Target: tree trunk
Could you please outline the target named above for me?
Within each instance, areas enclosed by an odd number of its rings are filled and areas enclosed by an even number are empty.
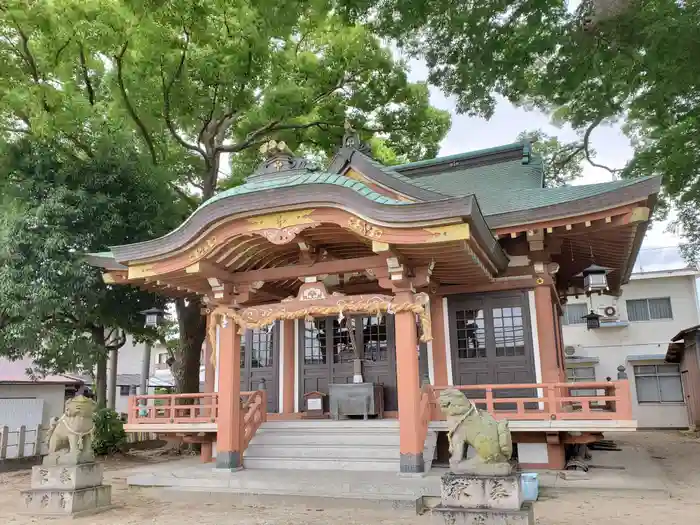
[[[206,333],[206,318],[201,314],[202,304],[199,300],[189,301],[182,299],[177,299],[175,303],[179,323],[180,343],[174,354],[174,362],[172,366],[172,371],[175,382],[176,393],[195,393],[199,391],[201,357],[202,347]]]
[[[97,327],[92,329],[92,337],[94,342],[99,348],[96,358],[95,385],[95,392],[98,408],[105,408],[107,403],[107,353],[104,331],[104,327]]]

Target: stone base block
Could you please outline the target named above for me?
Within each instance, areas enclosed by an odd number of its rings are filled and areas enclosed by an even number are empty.
[[[470,474],[448,473],[441,477],[441,498],[442,506],[455,508],[474,509],[520,510],[523,504],[519,474],[513,474],[506,476],[478,476]]]
[[[111,486],[106,485],[75,490],[38,489],[32,489],[22,492],[24,503],[25,512],[45,516],[64,516],[81,515],[98,512],[112,508],[111,501]]]
[[[101,486],[103,479],[103,469],[102,465],[95,463],[88,463],[70,466],[35,466],[32,468],[31,485],[31,489],[38,489],[73,490]]]
[[[440,506],[433,509],[434,514],[441,516],[445,525],[535,525],[533,506],[527,502],[520,510],[513,510],[477,509],[465,509]]]

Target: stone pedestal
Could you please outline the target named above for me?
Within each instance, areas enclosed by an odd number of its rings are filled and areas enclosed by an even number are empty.
[[[524,503],[521,490],[519,473],[505,476],[480,476],[469,474],[448,473],[441,478],[441,505],[435,508],[434,512],[443,518],[445,525],[534,525],[535,521],[531,503]]]
[[[111,486],[102,484],[103,480],[103,473],[102,466],[95,463],[86,463],[72,466],[52,466],[44,465],[32,467],[31,489],[22,492],[25,508],[25,512],[45,516],[68,516],[83,515],[98,512],[112,508],[111,501]]]

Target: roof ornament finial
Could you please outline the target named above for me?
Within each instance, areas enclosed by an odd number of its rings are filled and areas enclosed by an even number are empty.
[[[343,147],[356,150],[366,155],[371,157],[371,147],[366,143],[361,140],[359,135],[348,118],[346,118],[344,124],[345,133],[343,139]]]
[[[269,140],[261,146],[259,150],[266,158],[270,158],[282,154],[286,154],[291,155],[291,151],[287,147],[286,143],[282,141]]]
[[[252,175],[248,179],[266,175],[287,174],[287,172],[298,170],[311,171],[315,168],[309,165],[305,158],[296,157],[284,141],[269,140],[260,146],[259,150],[264,159]]]

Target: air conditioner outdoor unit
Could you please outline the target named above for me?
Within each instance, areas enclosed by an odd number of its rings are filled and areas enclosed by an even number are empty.
[[[564,352],[565,356],[571,358],[571,357],[580,356],[582,352],[583,346],[581,345],[565,345],[564,348]]]
[[[610,320],[615,320],[619,319],[619,313],[617,305],[606,305],[604,306],[599,306],[598,311],[599,315],[601,315],[603,319]]]

